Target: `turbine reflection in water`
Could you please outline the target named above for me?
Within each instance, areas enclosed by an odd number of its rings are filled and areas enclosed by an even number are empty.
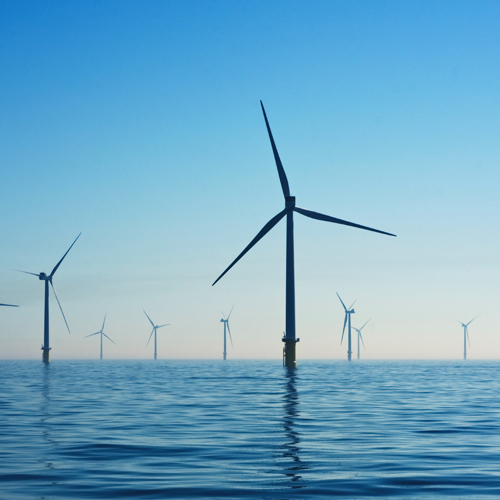
[[[285,368],[287,372],[286,377],[285,388],[283,396],[283,408],[284,412],[283,419],[283,425],[285,441],[282,446],[282,455],[284,462],[284,474],[292,483],[291,488],[296,489],[304,487],[300,471],[307,469],[307,466],[300,460],[300,435],[297,429],[297,421],[300,416],[299,409],[299,397],[296,385],[298,375],[291,369]]]

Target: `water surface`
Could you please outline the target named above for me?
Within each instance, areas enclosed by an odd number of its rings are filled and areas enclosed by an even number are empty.
[[[500,362],[443,362],[328,362],[302,361],[296,371],[283,368],[278,361],[54,361],[47,366],[35,361],[0,361],[0,498],[8,500],[132,498],[141,499],[211,498],[313,499],[321,497],[360,498],[499,498],[500,492]]]

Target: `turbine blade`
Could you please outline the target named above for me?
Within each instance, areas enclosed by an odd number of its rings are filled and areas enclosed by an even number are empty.
[[[108,337],[103,331],[102,333],[103,335],[114,344],[116,345],[113,340]]]
[[[150,318],[144,310],[143,311],[152,325],[154,329],[155,324],[154,326],[154,324]]]
[[[470,341],[468,333],[468,332],[467,330],[466,334],[468,342],[469,347],[470,349]]]
[[[64,320],[67,327],[69,333],[71,334],[71,332],[65,316],[61,305],[56,292],[55,288],[53,284],[52,279],[49,280],[54,293],[56,299],[62,314]]]
[[[345,305],[337,292],[336,293],[343,306],[345,311],[347,312],[347,309]]]
[[[227,323],[227,326],[230,339],[231,343],[232,347],[233,345],[230,329],[229,326],[229,323]]]
[[[284,196],[286,198],[290,196],[289,184],[282,164],[278,153],[268,121],[262,101],[260,101],[265,121],[271,144],[279,176]]]
[[[226,320],[226,317],[223,311],[221,310],[222,315],[224,320]]]
[[[365,348],[365,347],[362,335],[360,330],[358,330],[358,332],[360,336],[360,338],[362,342],[363,348]]]
[[[148,340],[146,347],[147,347],[155,330],[155,328],[153,328],[153,329]]]
[[[370,319],[366,321],[366,322],[359,330],[361,331],[368,323],[371,319],[370,317]]]
[[[475,317],[470,321],[469,322],[468,324],[467,322],[467,326],[475,320],[480,314]]]
[[[172,325],[170,324],[163,324],[165,325],[161,325],[156,327],[157,329],[162,327]]]
[[[343,328],[341,341],[341,345],[342,345],[343,339],[344,334],[347,321],[347,314],[346,312]]]
[[[105,323],[107,313],[106,315],[105,313],[105,315],[101,331],[103,331]]]
[[[86,336],[84,338],[90,337],[101,333],[100,331]]]
[[[271,219],[261,230],[257,235],[243,251],[239,255],[221,275],[216,279],[212,285],[213,286],[243,257],[250,249],[272,229],[286,214],[286,208],[284,210]]]
[[[39,277],[40,275],[40,274],[29,272],[24,271],[20,270],[15,270],[15,271],[27,274],[33,275]]]
[[[297,207],[295,206],[293,210],[307,217],[318,220],[330,222],[353,227],[392,236],[397,236],[394,234],[372,228],[365,226],[353,223],[340,219],[308,210]]]
[[[234,308],[234,305],[233,305],[227,318],[228,321]]]
[[[49,276],[50,279],[55,273],[62,262],[66,256],[78,239],[82,233],[80,233],[69,248],[66,252],[61,259],[54,268]]]
[[[351,310],[354,304],[356,303],[357,299],[350,305],[351,306],[347,309]]]
[[[0,304],[0,306],[16,307],[20,307],[18,305],[4,304]]]

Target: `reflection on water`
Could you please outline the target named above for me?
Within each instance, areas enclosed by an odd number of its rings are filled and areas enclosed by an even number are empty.
[[[285,476],[292,481],[291,488],[302,488],[300,471],[307,468],[300,458],[300,435],[297,430],[299,414],[299,397],[296,386],[297,380],[297,370],[286,368],[285,390],[283,396],[283,425],[285,441],[282,446],[283,452]]]

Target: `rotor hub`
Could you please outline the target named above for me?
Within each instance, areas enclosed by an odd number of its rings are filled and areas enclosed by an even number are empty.
[[[292,209],[294,208],[296,204],[295,200],[296,200],[295,196],[289,196],[285,198],[285,204],[286,208]]]

